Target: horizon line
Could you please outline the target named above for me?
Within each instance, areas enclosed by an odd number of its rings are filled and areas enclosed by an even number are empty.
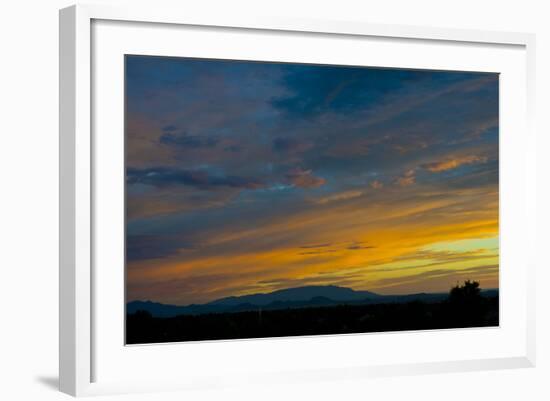
[[[268,292],[259,292],[241,295],[231,295],[219,298],[212,299],[212,300],[200,303],[192,303],[182,304],[166,303],[149,299],[136,299],[129,301],[125,300],[125,304],[127,305],[132,302],[146,302],[181,307],[197,305],[202,305],[228,298],[238,298],[247,296],[262,295],[267,295],[275,293],[275,292],[293,289],[313,287],[334,287],[352,290],[355,292],[368,292],[380,296],[403,296],[421,294],[443,294],[449,292],[453,286],[450,287],[448,291],[442,291],[428,292],[424,291],[392,294],[382,294],[369,290],[357,290],[351,287],[340,286],[333,284],[328,284],[326,285],[309,285],[303,286],[282,288]],[[499,287],[483,288],[480,286],[481,291],[499,290]]]

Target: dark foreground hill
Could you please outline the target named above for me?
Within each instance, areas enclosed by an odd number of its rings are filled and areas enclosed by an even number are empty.
[[[369,298],[335,301],[318,295],[308,300],[275,300],[263,305],[244,304],[231,301],[229,306],[222,300],[207,305],[211,307],[223,304],[229,309],[221,312],[189,313],[168,317],[155,317],[152,312],[143,309],[127,314],[126,329],[127,344],[133,344],[269,337],[376,332],[470,327],[499,326],[498,290],[480,292],[471,298],[454,297],[447,294],[417,294],[402,296],[385,297],[375,294]],[[155,303],[151,307],[160,308],[161,314],[165,311]]]

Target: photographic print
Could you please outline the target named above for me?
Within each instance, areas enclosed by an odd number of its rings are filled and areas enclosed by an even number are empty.
[[[126,344],[133,344],[460,328],[499,326],[499,75],[494,73],[420,70],[391,68],[125,55],[125,82]]]

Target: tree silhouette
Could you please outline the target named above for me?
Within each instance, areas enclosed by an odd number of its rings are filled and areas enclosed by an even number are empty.
[[[463,285],[457,285],[451,288],[448,301],[450,318],[458,322],[463,326],[475,325],[482,321],[486,312],[486,304],[484,298],[482,296],[479,282],[475,281],[466,280]]]
[[[376,332],[407,330],[495,326],[499,324],[498,293],[490,292],[482,293],[479,282],[468,280],[451,288],[448,294],[437,294],[433,298],[393,300],[372,303],[360,301],[347,304],[329,305],[316,305],[304,307],[284,307],[272,309],[265,307],[260,309],[230,312],[193,314],[170,317],[154,317],[149,311],[139,310],[126,316],[126,344],[135,344],[249,338]]]
[[[449,299],[451,303],[478,303],[481,298],[481,291],[480,287],[479,282],[475,281],[466,280],[462,286],[457,285],[451,289]]]

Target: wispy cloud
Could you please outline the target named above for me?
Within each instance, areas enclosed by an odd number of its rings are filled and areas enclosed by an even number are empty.
[[[186,133],[175,134],[170,131],[164,133],[159,140],[161,144],[169,146],[173,146],[183,148],[197,149],[198,148],[212,148],[216,146],[220,141],[220,139],[215,137],[205,137],[190,135]]]
[[[210,174],[206,171],[200,170],[186,170],[174,168],[162,167],[154,167],[144,169],[128,168],[126,174],[128,184],[140,184],[151,185],[157,187],[162,187],[178,185],[187,185],[196,187],[202,189],[208,189],[214,187],[230,187],[248,189],[255,189],[264,187],[266,185],[257,179],[235,176],[218,176]]]
[[[440,172],[455,169],[463,165],[467,165],[487,162],[487,157],[471,155],[472,156],[463,156],[454,158],[450,158],[443,160],[422,164],[421,167],[431,172]]]
[[[379,189],[383,187],[384,186],[383,182],[382,182],[378,180],[374,180],[369,183],[369,186],[374,189]]]
[[[413,185],[416,181],[415,171],[414,169],[410,169],[406,171],[402,175],[396,178],[394,182],[398,185],[402,187]]]
[[[333,244],[331,243],[320,243],[322,244],[318,244],[304,245],[299,248],[305,249],[308,249],[323,248],[329,247]]]
[[[364,192],[360,190],[348,190],[350,191],[345,191],[316,199],[315,202],[319,204],[325,204],[333,202],[344,201],[362,196]]]
[[[325,184],[326,180],[323,178],[314,176],[312,170],[305,170],[299,167],[290,170],[286,173],[286,177],[289,183],[299,188],[316,188],[321,186]]]
[[[346,249],[351,250],[364,250],[376,248],[376,247],[371,245],[367,245],[361,242],[353,242],[353,243],[346,247]]]
[[[314,147],[313,143],[303,140],[295,138],[276,137],[273,141],[273,149],[279,152],[298,153],[306,151]]]
[[[175,303],[203,302],[213,298],[315,283],[334,284],[389,292],[447,290],[451,281],[467,275],[491,283],[498,283],[498,269],[480,268],[498,263],[498,250],[434,250],[433,245],[445,241],[492,238],[498,233],[498,74],[305,65],[131,56],[127,60],[126,164],[128,289],[129,297]]]

